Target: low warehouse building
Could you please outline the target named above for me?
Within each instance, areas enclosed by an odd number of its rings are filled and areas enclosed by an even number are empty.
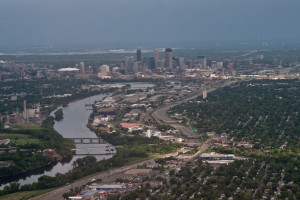
[[[200,155],[200,158],[204,160],[231,160],[235,158],[236,157],[232,154],[220,154],[213,152],[209,153],[204,153]]]

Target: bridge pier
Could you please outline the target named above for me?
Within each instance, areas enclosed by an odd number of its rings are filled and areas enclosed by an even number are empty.
[[[73,140],[74,144],[105,144],[106,142],[101,138],[67,138]]]

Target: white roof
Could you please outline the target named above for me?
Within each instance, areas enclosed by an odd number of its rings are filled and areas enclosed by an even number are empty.
[[[57,71],[62,72],[75,71],[79,71],[79,69],[77,68],[62,68]]]

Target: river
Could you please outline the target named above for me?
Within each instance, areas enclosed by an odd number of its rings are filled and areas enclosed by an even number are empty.
[[[112,94],[100,94],[83,99],[79,100],[69,103],[68,107],[63,108],[64,115],[64,119],[54,124],[54,129],[64,137],[67,138],[93,138],[97,137],[94,132],[90,131],[86,126],[90,115],[92,111],[85,106],[85,104],[89,104],[101,100],[105,97]],[[44,175],[53,176],[58,173],[64,174],[73,168],[72,163],[77,159],[84,156],[75,155],[70,158],[57,163],[51,166],[46,167],[38,170],[34,170],[34,172],[25,173],[21,175],[7,180],[0,185],[0,189],[1,191],[4,187],[12,182],[16,182],[21,185],[30,184],[38,181],[38,178]],[[81,150],[76,150],[76,153],[80,154],[84,154],[89,152],[91,154],[103,154],[107,153],[106,148],[107,145],[112,146],[109,144],[77,144],[76,148]],[[131,89],[144,89],[153,87],[153,84],[149,83],[140,83],[137,82],[133,83],[129,83]],[[107,159],[113,156],[111,155],[98,155],[94,157],[98,160]],[[54,111],[53,112],[49,115],[53,115]]]

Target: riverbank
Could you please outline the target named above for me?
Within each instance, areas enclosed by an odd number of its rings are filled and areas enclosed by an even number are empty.
[[[62,135],[67,138],[70,137],[74,138],[78,137],[82,137],[83,132],[86,135],[83,137],[96,137],[92,131],[84,132],[87,128],[86,126],[87,120],[90,114],[87,110],[83,103],[83,100],[79,100],[71,103],[68,107],[62,108],[68,111],[64,115],[64,119],[60,122],[55,122],[54,129],[60,133],[64,133]],[[99,164],[97,169],[93,172],[99,171],[106,170],[112,166],[112,165],[117,167],[118,163],[125,164],[129,161],[135,161],[148,156],[144,151],[137,153],[133,152],[133,148],[129,150],[134,154],[129,157],[125,155],[123,150],[120,150],[120,155],[116,158],[110,159],[106,159],[108,160],[101,162],[104,163],[104,167],[101,167],[101,164]],[[31,189],[31,187],[36,187],[39,189],[46,187],[51,187],[56,186],[53,184],[63,184],[61,179],[55,180],[58,178],[56,175],[52,176],[47,175],[40,178],[35,177],[39,179],[39,183],[37,183],[30,185],[26,185],[27,189]],[[64,127],[68,127],[72,129],[61,131],[62,123],[64,123]],[[73,178],[74,177],[70,177],[63,180],[63,181],[72,182]],[[72,164],[68,163],[69,167],[73,170]],[[77,167],[75,171],[82,171]],[[92,98],[89,102],[95,102]],[[101,99],[102,98],[107,95],[102,95]],[[75,115],[74,112],[80,113]],[[81,174],[86,175],[85,173],[77,173]],[[148,87],[144,83],[144,87]],[[75,127],[80,124],[80,127]],[[89,171],[90,169],[89,167],[88,170],[83,171]],[[104,148],[107,145],[103,145]],[[106,150],[103,148],[104,152]],[[121,160],[117,160],[121,158]],[[103,159],[104,157],[100,158]],[[54,183],[52,184],[49,183]]]
[[[0,194],[6,193],[8,189],[5,189],[5,186],[9,186],[9,182],[19,185],[14,181],[19,180],[31,174],[39,173],[45,170],[50,169],[48,168],[55,165],[59,162],[69,157],[72,153],[72,148],[74,148],[74,144],[69,140],[64,138],[58,133],[53,129],[53,118],[51,117],[46,119],[41,127],[34,127],[34,128],[23,126],[22,128],[2,129],[0,136],[2,137],[6,137],[11,139],[11,143],[10,145],[16,148],[16,152],[5,153],[0,155],[1,159],[14,164],[8,167],[0,168],[1,182],[1,188],[5,190],[0,190]],[[43,150],[52,148],[56,155],[57,156],[47,156],[43,151]]]
[[[64,193],[70,192],[70,188],[74,188],[82,186],[88,184],[93,179],[100,179],[104,180],[108,177],[118,173],[126,171],[132,169],[139,167],[137,166],[142,166],[146,164],[153,163],[155,162],[155,159],[159,158],[163,158],[177,155],[179,150],[178,150],[173,153],[161,155],[157,154],[151,154],[153,155],[146,157],[148,158],[140,158],[136,160],[130,162],[122,167],[113,167],[108,170],[98,173],[93,174],[85,177],[67,185],[59,188],[57,188],[47,193],[41,194],[41,195],[31,199],[32,200],[40,200],[38,199],[48,200],[57,199],[55,200],[63,199],[62,197]]]
[[[10,178],[14,179],[14,177],[22,177],[22,175],[25,175],[26,177],[26,174],[36,173],[37,170],[42,170],[48,167],[49,167],[53,166],[59,162],[61,162],[71,157],[71,154],[67,156],[62,157],[64,156],[59,156],[59,157],[56,161],[47,163],[47,164],[39,166],[40,167],[33,168],[19,173],[15,174],[11,177],[10,175],[2,176],[0,178],[1,180],[10,179]]]
[[[17,200],[24,199],[39,200],[44,198],[54,192],[56,193],[57,190],[60,190],[60,188],[53,188],[49,189],[32,191],[26,191],[18,192],[11,194],[0,196],[0,200],[2,199],[9,200]],[[73,187],[73,185],[79,182],[91,181],[92,179],[96,179],[96,177],[107,174],[108,173],[112,174],[114,170],[119,169],[117,168],[111,168],[111,169],[101,172],[90,175],[80,179],[64,187],[68,188],[66,189],[73,188],[75,188],[75,186]],[[129,164],[123,167],[130,167],[130,165],[136,164],[141,165],[145,163],[143,162],[148,162],[153,159],[158,158],[157,154],[146,158],[140,158],[132,161],[128,163]],[[122,168],[125,169],[127,168]]]
[[[83,178],[83,179],[88,182],[89,178],[85,178],[92,175],[105,172],[114,168],[118,170],[122,169],[125,165],[129,165],[132,163],[140,162],[142,160],[146,160],[154,157],[150,156],[156,155],[160,153],[164,154],[173,152],[177,152],[182,146],[181,145],[168,143],[161,145],[151,145],[147,144],[151,141],[145,141],[144,144],[129,146],[125,148],[119,148],[116,155],[109,159],[96,162],[92,160],[88,157],[82,158],[84,159],[83,163],[87,163],[86,165],[74,167],[71,173],[65,174],[59,174],[54,177],[44,176],[39,179],[39,182],[26,187],[21,187],[21,190],[28,189],[26,190],[36,189],[40,190],[41,189],[54,188],[62,186],[73,182],[77,184],[78,182],[81,183],[83,182],[79,180]],[[68,192],[67,190],[63,193]]]
[[[65,153],[60,153],[63,157],[62,161],[61,159],[52,162],[48,162],[48,163],[41,166],[36,167],[29,170],[23,171],[14,175],[10,178],[7,176],[7,181],[12,180],[12,183],[17,183],[21,185],[30,184],[38,181],[39,177],[44,174],[46,175],[55,176],[56,173],[65,173],[72,169],[72,163],[75,158],[73,156],[72,159],[68,159],[72,154],[72,150],[75,146],[74,147],[73,142],[68,140],[68,141],[72,143],[72,146],[70,146],[67,154]],[[47,127],[42,127],[47,129],[51,129],[55,132],[62,138],[66,136],[56,129],[55,130],[55,126],[59,123],[63,123],[62,122],[68,119],[65,119],[57,123],[56,121],[54,124],[53,120],[50,122],[48,122]],[[74,99],[69,105],[71,105],[79,101],[83,101],[88,98],[96,97],[101,99],[102,98],[107,95],[107,91],[103,92],[101,92],[101,94],[94,95],[83,99],[77,100]],[[46,147],[48,148],[52,148],[56,146],[58,140],[52,142],[53,147]],[[87,118],[86,121],[84,120],[82,127],[85,127],[86,122],[87,124]],[[22,129],[26,129],[26,126],[23,125],[18,128]],[[9,182],[4,185],[2,183],[2,189],[4,189],[4,186],[8,186]],[[34,129],[42,128],[40,126],[34,126]],[[51,108],[52,112],[57,108],[53,107]],[[75,124],[80,124],[83,122],[79,121],[81,122],[75,122]],[[67,107],[63,109],[69,109],[69,107]],[[63,147],[67,146],[69,145],[63,145],[65,146]],[[31,124],[30,127],[32,127]],[[81,132],[84,133],[84,131]]]

